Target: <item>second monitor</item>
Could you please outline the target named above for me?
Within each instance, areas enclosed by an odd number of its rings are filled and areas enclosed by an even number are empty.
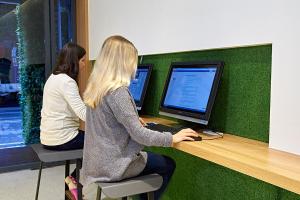
[[[150,64],[146,64],[142,65],[139,65],[137,69],[135,78],[131,81],[129,88],[130,92],[134,99],[137,109],[137,110],[141,110],[145,96],[149,81],[152,69],[152,65]]]

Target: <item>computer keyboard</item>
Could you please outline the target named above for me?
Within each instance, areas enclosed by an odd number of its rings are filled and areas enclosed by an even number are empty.
[[[172,132],[170,133],[174,134],[180,131],[183,128],[177,128],[168,126],[161,124],[151,123],[147,123],[147,125],[145,127],[151,130],[163,132]]]
[[[152,130],[156,131],[165,132],[169,132],[173,134],[175,134],[181,130],[185,128],[184,127],[180,128],[172,127],[160,124],[154,123],[147,123],[147,125],[145,127]],[[190,137],[192,138],[196,141],[201,141],[202,139],[202,137],[200,136],[198,137]]]

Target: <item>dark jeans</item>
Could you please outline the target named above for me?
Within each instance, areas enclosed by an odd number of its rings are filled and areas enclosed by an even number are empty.
[[[166,156],[161,156],[163,155],[155,154],[147,151],[148,157],[146,165],[146,166],[143,171],[139,174],[139,176],[154,173],[156,173],[162,176],[163,180],[163,181],[162,185],[160,189],[154,192],[154,199],[157,200],[161,197],[167,186],[171,178],[176,167],[176,164],[174,160]],[[141,200],[147,200],[147,194],[143,194],[139,196]]]
[[[49,150],[53,150],[60,151],[67,150],[82,149],[84,145],[84,131],[79,130],[77,136],[68,142],[60,145],[51,146],[45,145],[43,145],[44,148]]]
[[[60,151],[67,150],[82,149],[84,145],[84,135],[85,135],[84,131],[79,130],[79,132],[76,137],[69,141],[69,142],[59,145],[51,146],[43,145],[44,148],[49,150],[53,150]],[[70,174],[75,178],[76,176],[76,170],[75,170]],[[82,160],[81,161],[82,163]]]

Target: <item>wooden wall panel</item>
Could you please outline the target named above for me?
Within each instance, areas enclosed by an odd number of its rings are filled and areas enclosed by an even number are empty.
[[[89,59],[89,54],[88,27],[88,0],[76,0],[76,24],[77,44],[78,44],[85,48],[86,52],[87,52],[86,57],[86,67],[82,70],[80,71],[79,76],[78,82],[79,84],[79,88],[81,95],[82,95],[85,89],[87,82],[89,76],[91,72],[91,67]],[[81,122],[80,127],[81,130],[84,130],[84,122]]]

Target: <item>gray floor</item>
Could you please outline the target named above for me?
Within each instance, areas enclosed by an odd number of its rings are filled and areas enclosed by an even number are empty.
[[[38,175],[38,170],[34,170],[26,169],[28,170],[23,170],[5,173],[0,173],[0,199],[11,200],[33,200],[35,196],[36,186]],[[40,186],[39,200],[64,200],[64,165],[48,168],[43,169],[42,174]],[[84,200],[92,200],[96,199],[96,193],[97,189],[95,185],[91,184],[88,188],[84,188]],[[76,167],[73,163],[71,166],[71,171]],[[102,195],[103,199],[110,200],[103,195]]]
[[[24,146],[24,141],[22,135],[22,119],[21,114],[20,107],[0,107],[0,149],[7,148],[19,147]]]
[[[38,170],[22,170],[18,171],[0,174],[0,197],[6,200],[33,200],[35,196],[35,192],[38,175]],[[59,200],[64,200],[64,166],[58,166],[60,167],[47,168],[43,170],[41,181],[39,200],[52,200],[54,199]]]

